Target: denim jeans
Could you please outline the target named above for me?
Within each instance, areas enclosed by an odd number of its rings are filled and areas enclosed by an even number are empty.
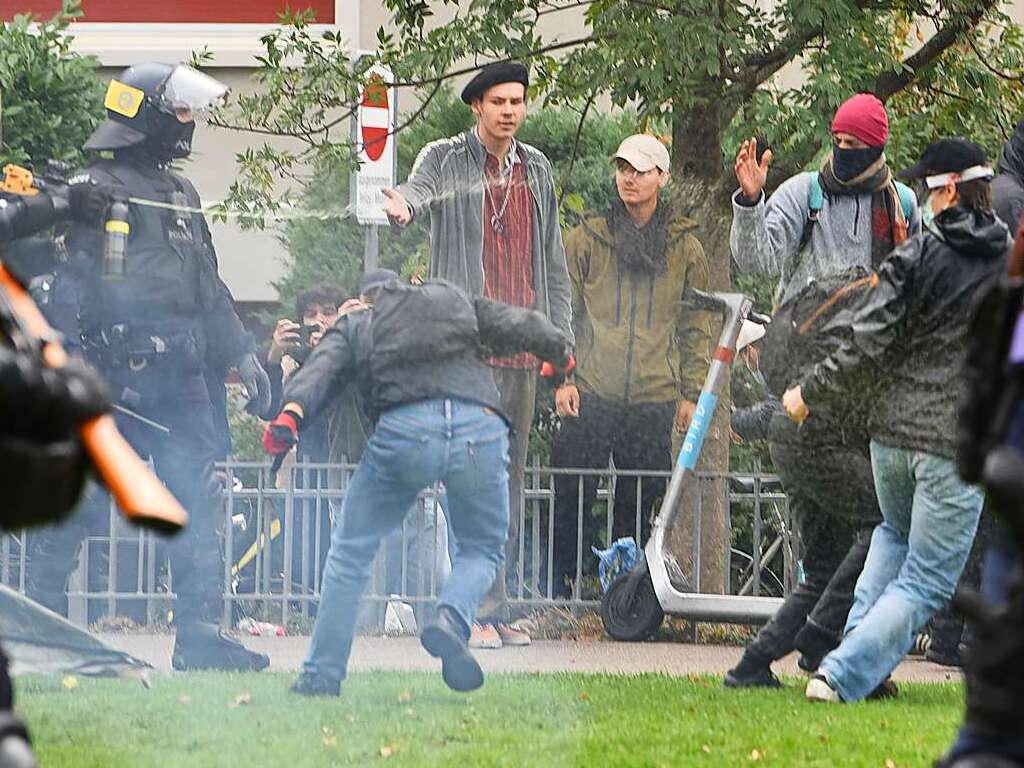
[[[840,646],[826,657],[818,669],[848,702],[864,699],[888,676],[911,647],[916,633],[951,598],[970,551],[983,502],[982,490],[960,481],[954,460],[927,453],[886,446],[872,440],[871,453],[875,484],[883,521],[874,530],[865,566],[855,588],[855,599]]]
[[[304,671],[335,679],[344,678],[353,638],[358,604],[369,577],[371,564],[383,539],[400,525],[422,489],[443,481],[447,492],[449,522],[459,544],[451,573],[437,601],[455,611],[468,628],[503,559],[509,521],[508,482],[508,427],[501,417],[479,405],[461,401],[436,399],[400,406],[383,413],[347,491],[340,521],[334,528],[322,585],[321,602]]]

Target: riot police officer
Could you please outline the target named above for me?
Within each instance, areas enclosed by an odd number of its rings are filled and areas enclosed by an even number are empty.
[[[187,66],[147,63],[131,67],[110,83],[105,100],[107,118],[86,142],[85,149],[112,153],[112,157],[97,160],[76,177],[115,187],[130,200],[123,274],[105,274],[98,266],[103,251],[104,233],[74,225],[67,236],[67,261],[55,280],[71,283],[77,303],[77,329],[60,329],[80,339],[83,354],[107,378],[115,402],[170,430],[166,433],[138,420],[119,418],[119,427],[139,454],[151,457],[157,474],[190,513],[192,522],[187,531],[167,544],[176,601],[174,617],[177,633],[172,662],[174,669],[259,670],[269,665],[268,657],[251,652],[219,630],[224,568],[219,534],[223,520],[213,465],[222,443],[206,374],[228,360],[246,386],[250,412],[263,413],[270,405],[270,383],[256,356],[254,343],[236,315],[231,294],[218,275],[216,255],[197,191],[189,181],[169,169],[170,162],[190,155],[195,114],[226,100],[227,87]],[[52,531],[33,546],[29,594],[59,610],[70,565],[86,529]],[[105,518],[97,511],[94,523]]]
[[[76,504],[86,480],[87,458],[75,433],[77,425],[108,410],[105,384],[93,371],[76,360],[59,369],[44,368],[39,358],[11,346],[11,318],[0,314],[0,428],[0,484],[5,490],[4,504],[0,508],[0,528],[10,530],[56,521],[66,516]],[[109,192],[93,185],[81,185],[75,188],[45,192],[26,197],[0,195],[0,255],[7,267],[27,283],[34,265],[6,263],[7,246],[13,239],[26,237],[72,215],[99,223],[90,213],[109,202]],[[13,713],[14,694],[7,668],[7,658],[0,649],[0,768],[35,768],[27,730]],[[46,241],[41,241],[32,255],[46,261]]]

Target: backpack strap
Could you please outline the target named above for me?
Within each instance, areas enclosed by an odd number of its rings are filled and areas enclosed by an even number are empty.
[[[899,181],[894,181],[904,216],[909,226],[916,203],[916,196],[911,188]]]
[[[809,244],[813,231],[823,205],[824,198],[819,176],[819,172],[813,170],[810,174],[810,184],[808,190],[808,213],[797,250],[798,253],[802,252]]]

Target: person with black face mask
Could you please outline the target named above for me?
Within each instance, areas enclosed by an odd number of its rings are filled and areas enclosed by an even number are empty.
[[[177,601],[175,607],[176,640],[172,662],[175,669],[262,669],[270,663],[265,655],[252,653],[219,631],[224,569],[218,534],[223,522],[213,464],[222,448],[207,373],[235,367],[250,397],[248,410],[259,415],[270,409],[270,382],[257,357],[254,342],[239,320],[230,292],[218,275],[217,259],[199,195],[190,181],[169,170],[170,161],[190,155],[195,114],[224,102],[227,86],[186,66],[145,62],[130,68],[111,81],[105,99],[107,118],[86,142],[85,149],[112,153],[112,157],[97,160],[76,177],[113,187],[130,202],[123,270],[115,275],[103,274],[104,232],[75,224],[66,237],[68,257],[54,280],[68,282],[79,306],[60,315],[75,319],[76,327],[58,329],[81,342],[82,353],[107,379],[115,402],[170,430],[166,433],[135,419],[117,418],[122,431],[139,454],[152,458],[156,472],[191,515],[189,529],[167,544]],[[29,594],[58,613],[66,609],[64,586],[80,542],[92,527],[106,524],[106,500],[98,493],[77,520],[82,524],[48,532],[32,543],[33,574],[29,576]]]
[[[732,253],[741,270],[781,274],[776,297],[780,305],[800,295],[811,281],[833,278],[857,268],[867,271],[879,265],[893,248],[921,229],[921,218],[911,190],[895,181],[883,154],[888,135],[888,118],[883,104],[872,94],[856,94],[838,107],[831,125],[833,148],[817,171],[801,173],[783,182],[766,202],[763,191],[771,158],[770,149],[759,156],[754,138],[742,143],[734,168],[740,188],[733,196]],[[728,687],[780,687],[769,665],[796,649],[801,653],[800,667],[812,673],[827,653],[838,644],[853,600],[853,590],[864,563],[871,529],[880,516],[870,466],[867,425],[862,408],[846,407],[817,415],[818,421],[799,429],[781,411],[773,416],[768,431],[774,467],[783,481],[804,542],[804,577],[775,616],[760,632],[725,679]],[[796,359],[788,349],[765,349],[773,359]],[[860,401],[860,393],[849,392],[849,407]],[[794,382],[802,372],[793,370]],[[878,696],[889,691],[881,686]]]

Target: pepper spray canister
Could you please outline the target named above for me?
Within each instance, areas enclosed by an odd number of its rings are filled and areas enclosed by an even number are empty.
[[[116,280],[124,279],[126,268],[126,249],[130,228],[128,221],[129,208],[126,201],[115,200],[110,206],[107,220],[105,224],[105,241],[103,261],[103,279]]]

